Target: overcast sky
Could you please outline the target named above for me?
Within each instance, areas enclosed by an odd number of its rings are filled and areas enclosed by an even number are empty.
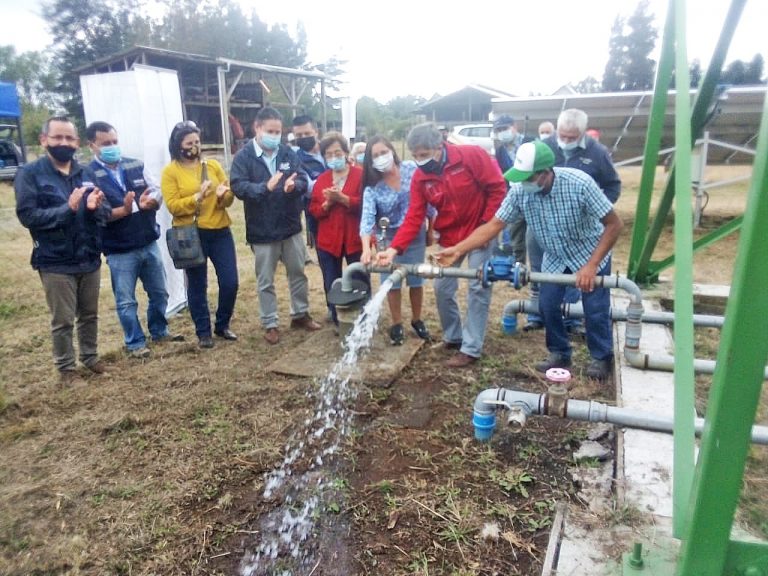
[[[617,14],[630,15],[638,0],[532,0],[476,0],[449,9],[448,3],[429,0],[367,0],[332,2],[301,0],[283,1],[240,0],[245,7],[254,7],[263,21],[285,23],[293,33],[299,18],[307,30],[309,59],[314,64],[333,56],[347,61],[345,94],[357,97],[367,95],[381,102],[411,94],[428,98],[436,93],[445,94],[472,83],[482,84],[518,95],[549,94],[567,82],[575,83],[589,75],[601,79],[606,61],[611,24]],[[0,10],[4,23],[0,44],[14,44],[18,51],[43,50],[51,42],[39,13],[39,0],[0,0]],[[688,60],[698,58],[707,65],[731,0],[712,0],[707,3],[688,1]],[[726,62],[736,59],[750,60],[757,51],[768,57],[764,28],[768,18],[768,1],[748,0]],[[656,16],[655,24],[661,35],[667,0],[650,0],[650,11]]]

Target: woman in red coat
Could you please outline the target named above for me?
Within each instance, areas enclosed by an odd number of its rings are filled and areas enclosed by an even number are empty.
[[[359,261],[362,253],[362,246],[359,234],[359,229],[361,202],[362,169],[349,163],[349,146],[345,137],[337,132],[330,132],[320,141],[320,151],[329,169],[318,176],[313,188],[309,211],[318,220],[317,247],[318,260],[322,272],[325,292],[327,297],[333,281],[341,277],[343,260],[348,264]],[[329,304],[333,322],[338,324],[335,307]]]

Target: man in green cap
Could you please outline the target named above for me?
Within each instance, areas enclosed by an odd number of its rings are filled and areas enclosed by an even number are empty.
[[[577,288],[582,291],[588,346],[592,360],[587,369],[587,377],[604,380],[610,372],[613,355],[609,290],[595,287],[595,276],[610,275],[611,251],[623,226],[611,203],[590,176],[576,169],[554,167],[555,159],[552,150],[544,142],[536,141],[520,145],[513,166],[504,175],[512,184],[504,201],[494,217],[456,245],[437,253],[435,257],[441,266],[449,266],[468,251],[482,245],[499,233],[507,223],[522,215],[538,241],[544,249],[542,272],[556,274],[575,274]],[[566,286],[546,283],[541,285],[539,304],[545,326],[548,357],[534,367],[542,373],[553,367],[570,367],[572,350],[560,308]]]

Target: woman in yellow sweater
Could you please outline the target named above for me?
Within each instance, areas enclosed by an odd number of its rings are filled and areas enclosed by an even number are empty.
[[[227,176],[220,164],[213,159],[201,160],[200,130],[191,122],[184,122],[176,125],[170,136],[169,149],[172,161],[163,169],[161,187],[165,204],[173,217],[173,226],[190,225],[196,215],[201,244],[206,257],[212,261],[217,276],[219,291],[215,323],[213,334],[227,340],[236,340],[237,336],[230,330],[230,321],[233,313],[239,285],[234,241],[230,228],[231,221],[226,209],[233,203],[234,196],[230,189]],[[207,277],[208,265],[207,261],[202,265],[186,269],[188,306],[193,320],[201,349],[214,347],[207,295]]]

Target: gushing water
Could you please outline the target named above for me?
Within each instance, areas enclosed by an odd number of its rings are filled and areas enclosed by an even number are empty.
[[[285,450],[286,455],[281,465],[267,475],[263,497],[268,500],[276,499],[280,502],[262,522],[260,544],[254,552],[247,553],[241,562],[241,576],[300,576],[306,573],[313,559],[307,552],[307,543],[311,536],[325,496],[333,492],[332,481],[322,469],[324,464],[329,464],[338,452],[350,429],[351,419],[350,403],[355,399],[358,390],[350,384],[350,378],[361,351],[368,346],[376,328],[382,305],[393,282],[389,277],[366,305],[345,340],[343,356],[310,393],[316,396],[316,404],[312,414],[292,436]]]

